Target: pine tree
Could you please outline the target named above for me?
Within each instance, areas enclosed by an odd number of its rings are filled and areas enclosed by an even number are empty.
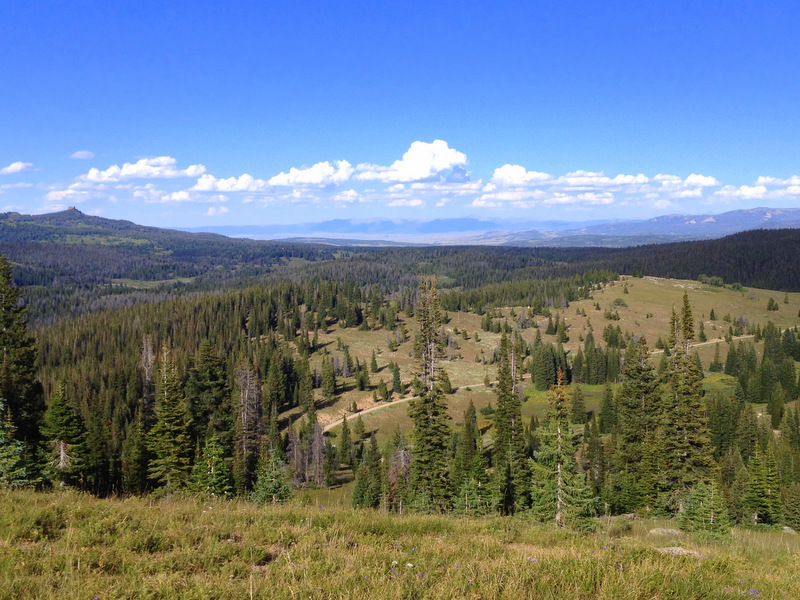
[[[261,397],[261,388],[257,374],[250,364],[243,363],[236,369],[236,379],[239,395],[236,414],[234,460],[234,476],[237,492],[242,493],[249,491],[252,487],[258,462],[260,450],[259,440],[263,433],[263,421]],[[277,445],[277,440],[274,440],[274,432],[270,431],[268,443]]]
[[[323,358],[322,365],[322,394],[325,399],[329,401],[333,400],[337,391],[337,384],[333,366],[332,358]]]
[[[216,435],[212,434],[207,440],[193,467],[191,482],[190,486],[193,491],[204,496],[222,498],[230,496],[232,492],[230,483],[231,477],[230,468],[224,458],[224,450]]]
[[[752,524],[764,523],[769,524],[775,524],[781,522],[781,509],[779,485],[774,449],[774,443],[772,439],[764,453],[757,446],[748,468],[750,476],[746,504]]]
[[[52,448],[47,469],[54,481],[58,481],[60,486],[75,486],[81,483],[85,452],[86,430],[83,420],[68,402],[63,384],[59,384],[50,400],[50,406],[45,414],[42,432],[48,439]]]
[[[514,375],[516,371],[515,355],[511,350],[508,338],[504,333],[500,341],[497,393],[497,411],[495,417],[496,436],[493,457],[497,493],[499,500],[499,509],[502,514],[511,514],[526,507],[529,502],[529,471],[524,452],[525,448],[524,426],[521,415],[521,408]]]
[[[225,452],[231,454],[233,447],[233,409],[231,403],[231,393],[227,380],[227,374],[224,362],[219,358],[210,344],[206,341],[200,347],[189,371],[185,389],[185,396],[191,419],[191,442],[193,447],[202,442],[210,434],[215,435]]]
[[[262,506],[286,502],[292,495],[292,491],[288,482],[285,465],[275,453],[263,452],[260,459],[255,482],[251,496],[254,501]]]
[[[701,482],[709,482],[714,468],[714,463],[704,404],[701,395],[701,385],[702,373],[689,353],[689,345],[694,337],[694,324],[686,292],[680,320],[673,310],[670,335],[670,345],[673,349],[672,360],[666,373],[668,387],[661,413],[661,426],[664,430],[664,442],[663,455],[667,469],[664,475],[666,490],[672,494],[685,492]]]
[[[781,384],[777,383],[773,389],[768,403],[767,404],[767,412],[770,416],[770,421],[772,429],[778,429],[783,418],[785,409],[784,402],[784,397],[785,395]]]
[[[380,506],[383,485],[381,463],[381,455],[375,437],[371,435],[370,442],[366,446],[363,458],[358,467],[352,499],[352,503],[354,507],[376,508]]]
[[[418,302],[416,314],[420,325],[420,344],[422,395],[410,402],[408,412],[414,426],[414,448],[411,469],[411,483],[415,506],[436,511],[446,511],[449,507],[451,497],[449,475],[449,442],[451,435],[447,422],[449,418],[446,401],[440,385],[438,369],[438,363],[442,354],[441,331],[442,322],[435,279],[425,277],[420,281]]]
[[[11,265],[5,255],[0,255],[0,397],[5,399],[8,413],[15,432],[15,439],[23,443],[23,461],[29,477],[37,480],[40,466],[38,458],[42,436],[40,428],[45,410],[43,390],[36,377],[36,358],[37,352],[34,339],[28,335],[26,317],[27,308],[22,303],[20,290],[13,282]]]
[[[573,424],[584,424],[587,420],[587,415],[584,396],[582,391],[579,385],[576,385],[574,389],[572,401],[572,410],[571,419]]]
[[[147,445],[147,435],[145,431],[143,413],[143,400],[140,404],[133,421],[127,425],[125,439],[122,446],[121,464],[123,489],[125,493],[142,494],[147,490],[149,465],[151,454]]]
[[[0,489],[10,489],[23,487],[29,484],[23,458],[23,444],[15,438],[15,431],[4,399],[0,397]]]
[[[557,384],[548,395],[548,412],[546,421],[541,429],[541,447],[532,463],[533,475],[532,495],[534,515],[540,520],[553,522],[557,525],[583,529],[591,526],[591,518],[596,500],[591,494],[576,466],[574,460],[575,450],[569,428],[569,418],[568,399],[562,382],[563,374],[559,373]]]
[[[699,482],[686,497],[683,511],[679,518],[679,527],[685,531],[692,533],[699,533],[714,538],[725,538],[730,536],[730,521],[726,502],[718,483],[712,479],[709,483]]]
[[[361,441],[365,434],[365,427],[361,415],[359,414],[356,420],[353,430],[353,434],[356,440],[357,441]]]
[[[398,365],[395,365],[393,370],[392,391],[399,396],[401,396],[406,392],[400,378],[400,370]]]
[[[584,436],[587,440],[584,454],[585,458],[585,468],[587,476],[587,482],[591,490],[593,496],[600,497],[605,484],[605,452],[603,443],[598,426],[597,419],[593,417],[587,426],[588,434]]]
[[[190,459],[192,451],[189,429],[189,417],[177,374],[177,370],[169,348],[165,344],[162,349],[157,390],[156,421],[149,433],[148,444],[154,457],[149,466],[149,476],[170,491],[174,491],[187,483],[190,472]]]
[[[610,383],[606,381],[604,389],[598,421],[599,433],[604,434],[611,433],[612,429],[617,426],[618,421],[616,403],[614,397],[614,393]]]
[[[472,468],[473,457],[482,445],[480,433],[477,426],[477,414],[472,400],[470,400],[470,404],[463,414],[463,429],[461,433],[455,455],[455,460],[453,478],[454,488],[459,489]]]
[[[377,373],[378,371],[378,365],[377,363],[375,351],[373,349],[370,364],[370,369],[372,373]]]
[[[481,449],[473,455],[470,468],[459,487],[453,503],[455,512],[467,516],[479,516],[489,514],[492,508],[492,494],[489,476],[487,472],[487,465]]]
[[[339,464],[346,464],[348,467],[352,465],[352,445],[350,431],[346,416],[342,418],[342,430],[340,435],[340,439],[338,447],[338,460]]]
[[[615,468],[609,482],[614,492],[613,504],[622,512],[631,512],[652,504],[652,498],[645,497],[645,490],[651,490],[655,487],[654,479],[659,476],[644,459],[655,454],[651,446],[655,443],[660,411],[660,387],[653,368],[649,361],[649,351],[645,340],[642,336],[636,344],[632,344],[626,353],[624,378],[616,399],[618,422],[618,448],[614,458]]]

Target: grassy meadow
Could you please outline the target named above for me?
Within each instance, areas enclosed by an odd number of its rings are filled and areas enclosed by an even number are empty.
[[[735,531],[729,542],[711,543],[680,534],[650,535],[650,529],[672,527],[668,522],[617,519],[601,522],[596,533],[584,535],[515,518],[468,519],[455,517],[405,516],[313,504],[297,499],[288,505],[262,508],[244,501],[212,501],[175,497],[156,501],[145,498],[99,499],[72,492],[42,493],[19,491],[0,494],[0,598],[30,599],[69,598],[99,599],[144,598],[335,598],[434,599],[469,598],[650,599],[687,598],[799,598],[800,590],[800,536],[773,531]]]
[[[651,277],[637,278],[623,276],[619,281],[613,282],[594,292],[592,299],[577,301],[559,313],[568,326],[569,341],[563,346],[574,353],[591,330],[597,344],[604,345],[603,329],[610,324],[626,333],[644,334],[657,362],[660,356],[654,345],[660,336],[666,341],[671,309],[681,310],[684,291],[688,293],[697,329],[703,321],[707,341],[692,344],[707,369],[718,343],[722,362],[726,360],[728,345],[725,340],[729,325],[723,318],[744,317],[749,324],[765,326],[769,320],[781,327],[800,326],[800,293],[787,293],[749,288],[740,290],[706,285],[696,281],[667,279]],[[459,426],[470,399],[478,409],[496,401],[494,390],[483,385],[486,374],[492,382],[496,381],[496,367],[490,360],[499,344],[501,335],[481,330],[481,315],[469,313],[450,313],[446,329],[458,343],[451,359],[442,362],[456,392],[448,398],[452,425]],[[418,328],[416,321],[400,312],[399,316],[408,333],[406,340],[390,352],[388,339],[395,334],[382,329],[370,331],[332,326],[326,334],[320,334],[319,341],[335,354],[340,344],[347,345],[352,358],[368,364],[374,349],[380,371],[369,375],[374,386],[382,378],[391,389],[392,373],[386,366],[391,361],[399,365],[403,382],[409,384],[418,363],[412,354],[414,335]],[[398,427],[410,432],[411,423],[407,416],[406,396],[393,395],[393,402],[374,411],[362,412],[375,407],[371,391],[359,392],[349,382],[335,402],[319,410],[318,419],[323,426],[333,425],[344,417],[356,418],[348,409],[354,400],[362,414],[366,432],[375,432],[381,444]],[[543,416],[547,407],[546,393],[534,390],[531,385],[522,408],[523,417]],[[704,386],[709,391],[733,391],[735,380],[722,374],[708,373]],[[599,410],[604,386],[582,386],[587,410]],[[545,335],[547,317],[536,316],[535,320],[544,341],[555,342],[555,335]],[[538,330],[532,327],[521,331],[524,339],[532,343]],[[610,320],[603,317],[607,308],[619,313],[620,320]],[[499,310],[512,324],[516,320],[511,314],[512,306]],[[779,311],[767,311],[768,298],[775,298]],[[612,306],[617,299],[622,299],[627,306]],[[526,374],[523,385],[530,386],[530,373]],[[525,308],[513,307],[517,315]],[[709,319],[713,308],[717,320]]]

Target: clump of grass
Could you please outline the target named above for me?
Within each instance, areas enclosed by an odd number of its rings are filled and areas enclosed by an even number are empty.
[[[642,519],[616,537],[610,537],[610,526],[591,536],[534,523],[523,516],[474,519],[415,515],[390,515],[379,512],[296,504],[262,508],[244,501],[210,502],[190,497],[172,497],[156,501],[140,498],[102,500],[71,492],[62,494],[15,491],[0,494],[0,597],[17,598],[298,598],[486,598],[734,598],[758,589],[761,597],[800,597],[800,577],[794,567],[800,550],[799,536],[757,531],[736,532],[727,543],[706,544],[688,537],[671,540],[699,553],[701,557],[664,555],[658,549],[659,540],[646,536],[648,528],[662,525]]]

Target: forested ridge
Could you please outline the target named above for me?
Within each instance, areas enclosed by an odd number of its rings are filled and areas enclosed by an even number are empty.
[[[33,216],[10,213],[0,214],[0,249],[15,265],[14,277],[17,284],[25,287],[29,322],[35,326],[50,324],[67,316],[191,294],[237,288],[278,279],[348,280],[363,285],[379,285],[385,295],[404,287],[414,287],[419,275],[437,275],[439,287],[472,290],[488,286],[582,276],[589,272],[600,278],[618,273],[694,279],[703,274],[722,278],[726,283],[788,291],[800,290],[800,264],[792,258],[800,251],[800,229],[748,231],[716,240],[623,248],[509,248],[503,247],[353,248],[229,238],[213,234],[191,233],[150,227],[85,215],[73,209],[57,213]],[[525,300],[525,292],[508,289],[508,302]],[[474,310],[487,301],[483,296],[468,301],[466,306]]]
[[[353,504],[398,511],[530,514],[539,519],[584,528],[595,514],[639,512],[679,516],[685,527],[708,527],[706,510],[712,509],[720,536],[730,519],[743,524],[800,524],[800,418],[796,407],[800,345],[796,329],[731,323],[763,344],[761,356],[746,342],[732,345],[725,364],[717,358],[709,368],[737,378],[735,393],[703,397],[703,367],[691,346],[700,335],[687,294],[664,332],[662,363],[655,365],[644,337],[606,327],[600,343],[590,332],[574,355],[562,349],[569,333],[559,315],[575,301],[590,299],[624,272],[648,273],[667,268],[713,276],[715,284],[749,281],[768,261],[792,271],[794,231],[750,232],[708,244],[701,260],[685,245],[604,251],[459,248],[369,250],[261,276],[257,286],[157,298],[126,307],[79,315],[27,333],[23,288],[15,286],[10,263],[2,257],[3,365],[0,392],[0,484],[6,487],[68,485],[97,494],[168,494],[180,489],[219,496],[242,495],[264,502],[281,501],[294,487],[325,487],[353,479]],[[502,335],[490,360],[497,378],[485,384],[497,397],[481,428],[473,405],[456,428],[447,421],[447,396],[453,392],[446,361],[458,359],[459,330],[447,324],[447,311],[483,314],[482,329]],[[372,393],[375,403],[410,393],[411,436],[399,431],[382,447],[365,433],[356,407],[335,438],[324,434],[317,415],[348,388]],[[411,378],[400,378],[398,366],[353,358],[347,344],[318,341],[332,329],[383,332],[389,350],[402,345],[418,364]],[[549,390],[549,409],[542,421],[523,422],[520,407],[530,389]],[[600,412],[582,410],[580,384],[607,384]],[[521,339],[535,316],[550,317],[546,333],[555,341]],[[766,404],[767,419],[756,417],[753,405]],[[518,307],[513,320],[498,307]],[[764,255],[780,245],[781,251],[769,260]],[[392,382],[376,377],[383,368]],[[727,273],[739,259],[739,271]]]

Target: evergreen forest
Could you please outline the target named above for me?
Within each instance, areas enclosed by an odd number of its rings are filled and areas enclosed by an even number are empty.
[[[4,217],[0,262],[0,348],[0,488],[73,489],[99,497],[195,495],[204,498],[243,498],[259,504],[280,504],[298,494],[334,489],[353,506],[397,514],[518,515],[580,531],[592,531],[602,516],[630,515],[676,519],[682,529],[725,538],[732,527],[800,527],[800,333],[797,230],[747,232],[719,240],[619,250],[486,248],[343,248],[249,241],[144,228],[66,211],[57,223]],[[684,281],[672,304],[657,298],[644,315],[631,316],[643,291],[673,280]],[[753,309],[732,314],[722,295]]]

